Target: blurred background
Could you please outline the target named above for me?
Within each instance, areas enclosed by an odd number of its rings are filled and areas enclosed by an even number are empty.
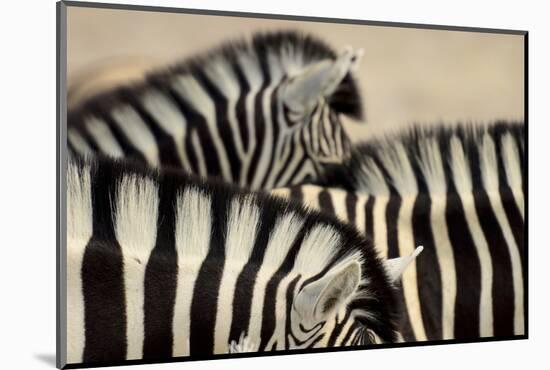
[[[333,24],[314,22],[273,20],[235,17],[69,7],[67,22],[68,45],[67,56],[68,88],[72,91],[70,103],[113,85],[140,79],[146,71],[158,66],[170,64],[235,38],[248,38],[256,31],[292,29],[311,33],[323,39],[337,51],[348,45],[366,51],[355,75],[361,87],[365,108],[365,123],[345,121],[346,131],[356,140],[398,129],[415,122],[424,124],[466,122],[489,122],[499,119],[524,120],[524,36],[497,34],[358,25]]]

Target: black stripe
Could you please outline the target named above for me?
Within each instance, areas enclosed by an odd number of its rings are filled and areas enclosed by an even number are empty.
[[[290,198],[300,204],[303,204],[304,200],[303,191],[301,187],[299,186],[295,186],[291,188],[290,194]]]
[[[328,214],[336,216],[335,209],[333,204],[332,199],[329,193],[326,189],[324,189],[319,193],[318,198],[318,202],[321,210],[324,212],[328,213]]]
[[[176,208],[175,204],[178,187],[178,182],[165,177],[159,181],[159,207],[160,213],[157,222],[157,238],[145,270],[144,293],[144,334],[143,359],[167,358],[172,356],[173,335],[172,330],[177,283],[178,268],[177,263],[177,254],[175,244],[175,236]]]
[[[424,245],[424,250],[421,255],[421,258],[416,259],[417,277],[418,291],[422,317],[423,322],[426,334],[428,340],[438,340],[443,339],[442,330],[442,286],[440,266],[438,262],[436,246],[433,238],[431,222],[431,213],[432,201],[426,193],[418,195],[414,203],[412,217],[412,223],[415,246]],[[439,209],[440,216],[443,216],[443,209]],[[451,271],[447,273],[455,273]]]
[[[519,253],[521,263],[521,267],[525,266],[524,255],[525,255],[524,244],[525,233],[524,224],[524,220],[517,205],[513,194],[510,189],[500,189],[500,195],[503,207],[517,246]],[[525,277],[525,271],[522,267],[523,279]]]
[[[154,136],[158,151],[160,161],[163,166],[182,167],[183,165],[178,155],[174,138],[163,130],[155,118],[144,108],[142,104],[132,91],[126,89],[121,92],[121,98],[131,106],[140,117]]]
[[[346,323],[349,319],[351,314],[351,310],[347,309],[344,317],[341,322],[337,322],[329,338],[327,345],[328,348],[334,347],[336,345],[336,341],[343,329]]]
[[[238,63],[230,63],[233,69],[239,85],[240,90],[240,94],[235,107],[235,111],[243,146],[246,151],[250,150],[250,143],[247,118],[246,103],[247,97],[250,92],[250,86],[247,81],[245,76]]]
[[[493,301],[494,333],[494,337],[513,335],[514,299],[514,290],[513,286],[511,262],[507,244],[505,240],[500,226],[492,210],[488,195],[485,191],[479,189],[474,195],[478,216],[483,232],[488,243],[490,253],[493,266],[493,280],[492,293]]]
[[[205,89],[206,93],[210,96],[215,108],[215,113],[216,125],[225,150],[230,167],[230,171],[234,181],[238,182],[241,166],[241,161],[238,156],[233,132],[230,125],[228,117],[228,100],[202,71],[197,69],[194,74],[201,86]],[[208,150],[209,147],[202,147]]]
[[[227,222],[229,209],[231,201],[231,197],[221,191],[223,189],[216,189],[212,195],[212,230],[209,251],[198,273],[193,293],[191,308],[190,339],[190,352],[191,356],[201,356],[213,354],[214,344],[214,330],[216,322],[216,315],[218,307],[218,296],[220,283],[222,278],[225,255],[225,241],[227,233]]]
[[[353,225],[355,225],[357,221],[356,220],[356,207],[358,200],[358,198],[356,194],[352,192],[346,192],[345,202],[348,218],[349,223]]]
[[[365,206],[365,234],[374,241],[375,236],[374,223],[374,218],[373,211],[375,200],[376,198],[372,196],[369,196]]]
[[[455,308],[454,333],[454,338],[461,339],[478,338],[480,334],[480,329],[479,312],[481,301],[481,267],[477,250],[469,229],[464,211],[464,206],[456,193],[448,194],[445,212],[445,220],[448,226],[449,237],[453,250],[453,254],[456,273],[457,285]]]
[[[294,293],[296,285],[302,276],[298,275],[290,282],[286,290],[285,298],[286,302],[286,311],[285,334],[285,348],[288,349],[290,348],[289,335],[291,335],[295,341],[295,345],[299,345],[304,343],[300,342],[294,335],[292,331],[291,312],[295,296]]]
[[[114,199],[118,177],[109,165],[101,168],[93,168],[92,196],[93,218],[93,234],[84,252],[81,275],[84,300],[85,341],[83,357],[83,362],[88,363],[99,361],[120,361],[126,359],[126,329],[125,298],[123,274],[123,262],[121,248],[116,239],[112,219],[111,199]]]
[[[234,295],[233,304],[233,313],[229,339],[237,341],[242,333],[246,333],[249,325],[252,300],[257,274],[262,264],[266,249],[277,220],[277,212],[265,203],[261,209],[260,221],[261,220],[260,226],[251,256],[236,280],[236,289],[239,293]]]

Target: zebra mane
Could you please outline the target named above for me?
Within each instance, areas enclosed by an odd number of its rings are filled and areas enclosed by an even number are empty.
[[[432,126],[416,125],[407,130],[366,141],[356,145],[349,160],[343,165],[332,168],[330,178],[346,180],[336,180],[339,184],[349,189],[373,195],[387,195],[396,193],[402,196],[424,193],[463,193],[478,189],[483,189],[488,192],[510,189],[514,191],[523,191],[524,183],[524,122],[497,121],[489,125],[465,124],[457,124],[450,126],[441,124]]]
[[[385,341],[394,341],[398,306],[395,300],[393,288],[385,269],[371,241],[363,236],[352,226],[339,220],[335,217],[262,192],[253,192],[213,179],[204,179],[175,170],[146,168],[136,163],[100,158],[70,157],[67,180],[68,208],[68,240],[83,240],[82,234],[93,232],[102,235],[110,235],[100,229],[114,228],[126,241],[116,240],[121,244],[126,258],[145,262],[156,240],[168,240],[175,236],[165,235],[157,223],[171,207],[176,215],[191,216],[190,224],[175,231],[177,256],[188,253],[182,264],[199,260],[209,253],[209,238],[220,234],[212,228],[211,234],[195,220],[202,218],[220,218],[229,228],[222,232],[226,241],[222,255],[233,268],[249,263],[280,265],[310,279],[339,269],[345,263],[355,259],[361,266],[362,276],[360,287],[347,303],[366,325]],[[299,250],[291,261],[287,258],[300,234],[304,232]],[[182,240],[196,239],[198,246],[178,247],[177,239]],[[96,217],[95,199],[108,199],[109,206],[102,206]],[[263,223],[276,225],[268,235],[259,233]],[[265,254],[253,247],[263,238],[267,246]],[[82,254],[83,250],[72,251],[70,243],[68,252]],[[108,248],[101,247],[101,253],[111,253]],[[178,245],[188,245],[193,243],[184,242]],[[170,251],[166,257],[174,256]],[[275,248],[269,248],[270,241]]]
[[[320,39],[314,36],[297,31],[278,31],[253,34],[251,40],[239,39],[225,42],[218,46],[199,54],[187,58],[170,66],[154,70],[146,75],[144,81],[128,84],[93,96],[69,112],[70,117],[69,121],[79,121],[79,117],[86,114],[87,110],[91,107],[107,110],[118,103],[121,97],[127,96],[129,92],[138,93],[152,86],[162,84],[176,75],[186,73],[196,77],[203,78],[207,69],[216,70],[222,65],[226,65],[228,69],[235,69],[238,62],[244,60],[252,61],[254,69],[260,69],[252,73],[260,73],[268,77],[268,59],[273,58],[279,63],[287,77],[292,77],[308,66],[322,60],[329,59],[336,60],[337,52]],[[358,120],[362,119],[363,111],[359,89],[352,75],[349,72],[329,99],[329,103],[334,111]]]

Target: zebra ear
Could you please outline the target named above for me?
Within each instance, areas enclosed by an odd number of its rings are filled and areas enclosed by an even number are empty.
[[[407,256],[390,259],[386,260],[385,264],[387,272],[390,278],[391,282],[395,282],[399,280],[404,271],[415,259],[423,250],[423,246],[418,246],[411,255]]]
[[[328,97],[334,93],[338,86],[349,72],[353,68],[357,65],[360,58],[363,53],[362,48],[354,52],[351,47],[346,47],[336,60],[324,60],[310,66],[301,73],[293,78],[286,87],[284,94],[284,101],[287,107],[293,111],[298,112],[309,111],[314,107],[320,97]]]
[[[355,260],[348,263],[337,272],[330,274],[304,287],[297,295],[294,302],[294,306],[301,318],[307,322],[316,323],[324,319],[333,312],[337,312],[342,306],[356,290],[359,285],[361,278],[361,268],[359,263]]]

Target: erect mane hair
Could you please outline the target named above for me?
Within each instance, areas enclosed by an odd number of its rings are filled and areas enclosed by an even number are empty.
[[[68,194],[78,201],[83,197],[73,195],[79,193],[86,177],[91,184],[91,198],[97,197],[93,189],[101,189],[109,194],[102,194],[101,198],[108,198],[113,207],[112,213],[117,214],[116,205],[118,201],[120,187],[130,177],[139,190],[153,186],[154,191],[147,194],[158,192],[165,199],[164,203],[159,203],[159,207],[171,205],[177,208],[177,198],[188,189],[193,189],[211,198],[212,214],[224,214],[224,205],[228,207],[234,200],[238,205],[254,204],[259,210],[260,215],[271,215],[284,216],[293,214],[312,230],[317,226],[329,230],[328,235],[337,235],[338,242],[330,244],[331,250],[326,250],[314,243],[308,243],[306,258],[298,258],[292,263],[298,266],[305,266],[304,276],[308,276],[309,265],[315,265],[318,257],[326,262],[318,264],[323,267],[318,274],[324,274],[351,258],[360,263],[362,272],[361,285],[357,292],[348,302],[348,307],[352,308],[362,322],[386,342],[396,341],[395,333],[400,308],[394,294],[394,288],[378,255],[371,241],[363,236],[353,227],[340,221],[336,217],[307,208],[302,205],[260,192],[253,192],[219,181],[207,180],[175,170],[167,169],[160,170],[147,168],[128,161],[116,161],[100,157],[94,158],[70,157],[67,181]],[[95,228],[110,228],[116,221],[108,216],[94,221],[94,233],[98,232]],[[266,257],[252,250],[248,258],[253,262],[257,261],[258,265],[269,262]],[[134,201],[146,192],[125,193],[126,201],[134,199],[133,204],[143,204],[143,201]],[[163,217],[163,209],[158,208],[158,218]],[[71,230],[68,235],[78,235],[78,230]],[[80,213],[68,208],[68,215]],[[158,219],[151,218],[146,222],[156,223]],[[268,222],[265,218],[259,217],[259,223]],[[164,240],[167,236],[157,234],[157,238]],[[101,253],[109,252],[107,248],[102,248]],[[139,231],[135,230],[131,235],[139,235]],[[78,227],[68,221],[73,229]],[[322,245],[327,240],[319,240]],[[140,224],[140,230],[146,225]],[[170,203],[166,203],[166,199],[170,199]],[[169,253],[168,258],[174,256]]]
[[[235,70],[239,56],[251,57],[257,61],[265,80],[268,79],[267,55],[270,55],[278,60],[287,76],[294,75],[304,68],[319,61],[329,59],[336,60],[337,52],[320,39],[314,36],[297,31],[278,31],[254,34],[249,42],[243,38],[225,42],[218,46],[202,52],[167,67],[155,69],[146,75],[143,81],[128,84],[105,91],[88,98],[69,112],[68,122],[81,122],[83,117],[87,115],[89,110],[97,110],[106,111],[117,105],[129,95],[134,95],[153,86],[161,86],[169,80],[179,74],[187,73],[196,77],[204,75],[205,67],[220,61],[228,63]],[[362,102],[358,86],[352,75],[348,73],[330,98],[329,103],[336,113],[340,113],[361,121],[363,115]]]
[[[459,123],[452,125],[441,124],[435,125],[420,125],[416,124],[409,128],[359,143],[354,146],[350,159],[343,164],[334,166],[328,172],[328,182],[336,186],[341,186],[349,190],[375,195],[387,195],[395,193],[402,195],[425,193],[453,193],[483,189],[488,192],[509,189],[523,192],[524,184],[524,122],[497,121],[490,124]]]

